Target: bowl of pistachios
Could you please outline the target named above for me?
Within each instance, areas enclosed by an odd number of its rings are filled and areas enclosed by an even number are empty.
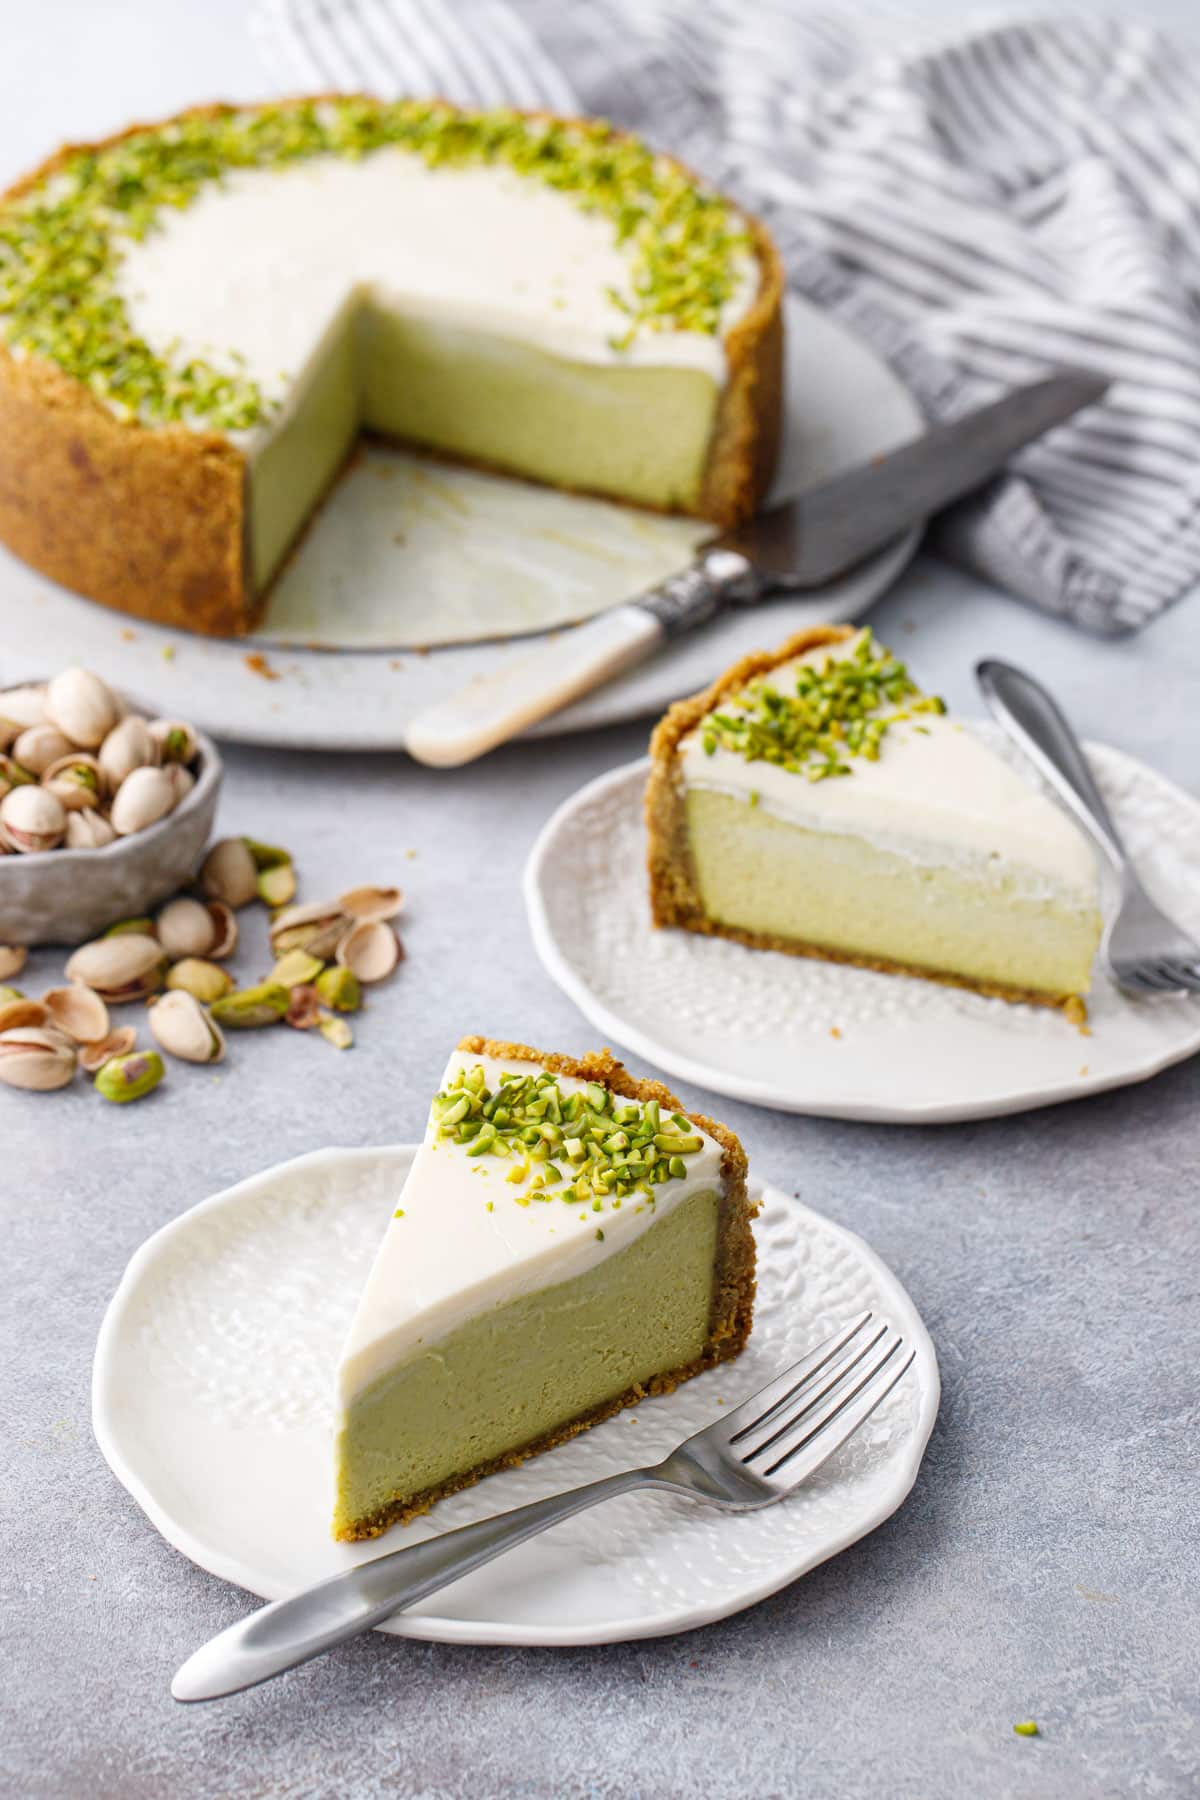
[[[0,690],[0,944],[78,944],[101,933],[114,919],[144,914],[185,885],[195,873],[211,831],[223,771],[213,742],[187,723],[137,710],[91,671],[69,667],[47,681]]]

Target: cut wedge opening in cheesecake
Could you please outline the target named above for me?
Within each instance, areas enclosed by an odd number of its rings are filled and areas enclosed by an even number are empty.
[[[647,800],[651,902],[655,924],[730,937],[747,946],[837,960],[974,987],[985,994],[1081,1009],[1101,931],[1097,872],[1091,848],[1071,820],[1010,764],[919,689],[904,665],[864,630],[817,628],[788,641],[777,653],[745,659],[704,694],[673,708],[655,732]]]
[[[515,1465],[649,1395],[658,1394],[740,1352],[750,1331],[754,1289],[754,1248],[743,1151],[734,1136],[714,1121],[682,1112],[677,1099],[657,1083],[636,1080],[606,1053],[577,1060],[471,1037],[451,1056],[428,1126],[363,1292],[340,1363],[334,1534],[343,1540],[373,1536],[497,1469]]]

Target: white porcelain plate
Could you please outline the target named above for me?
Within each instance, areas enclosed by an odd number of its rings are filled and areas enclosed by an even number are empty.
[[[685,1081],[728,1096],[787,1111],[886,1122],[944,1122],[1000,1115],[1069,1100],[1147,1078],[1200,1050],[1200,998],[1130,999],[1097,970],[1085,1035],[1055,1010],[1007,1003],[934,983],[744,947],[724,940],[650,926],[642,801],[648,763],[641,760],[590,783],[558,809],[538,839],[526,868],[525,895],[533,939],[545,968],[605,1038]],[[1200,939],[1200,805],[1152,770],[1111,748],[1088,746],[1094,772],[1151,890],[1182,927]],[[997,727],[978,725],[979,735],[1034,780]]]
[[[158,696],[161,710],[187,716],[216,736],[251,743],[316,749],[399,750],[412,714],[528,648],[529,634],[555,629],[621,602],[688,564],[710,528],[430,461],[396,450],[366,444],[309,529],[276,588],[263,631],[253,640],[210,640],[133,621],[55,587],[0,547],[0,687],[44,671],[49,643],[126,690]],[[874,351],[808,302],[788,299],[784,445],[773,497],[797,493],[910,439],[922,429],[916,401]],[[839,581],[806,597],[730,611],[538,728],[546,734],[644,717],[706,683],[715,671],[762,643],[817,621],[855,618],[892,583],[913,554],[919,533],[912,532]]]
[[[917,1351],[913,1369],[864,1429],[799,1493],[760,1514],[729,1515],[664,1495],[625,1496],[565,1523],[392,1620],[383,1629],[402,1636],[470,1643],[581,1644],[659,1635],[709,1623],[770,1594],[872,1530],[901,1504],[914,1480],[938,1408],[939,1384],[934,1349],[913,1305],[892,1274],[858,1238],[769,1187],[758,1222],[759,1296],[752,1341],[739,1360],[629,1411],[514,1471],[504,1472],[440,1504],[430,1518],[360,1546],[337,1545],[330,1538],[332,1375],[355,1302],[413,1152],[394,1148],[322,1151],[277,1167],[203,1203],[160,1230],[134,1255],[103,1323],[94,1367],[93,1428],[109,1465],[167,1540],[204,1568],[265,1598],[286,1596],[353,1563],[578,1484],[664,1456],[676,1443],[757,1389],[843,1321],[868,1306],[891,1319]]]

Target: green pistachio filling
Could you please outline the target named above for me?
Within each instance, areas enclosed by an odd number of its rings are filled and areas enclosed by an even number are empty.
[[[31,191],[0,207],[0,314],[11,346],[52,360],[122,415],[156,423],[192,419],[223,430],[253,427],[272,411],[256,383],[236,366],[222,370],[205,360],[162,357],[134,332],[116,282],[124,241],[144,239],[166,208],[180,209],[233,169],[280,168],[322,154],[356,159],[389,145],[417,154],[431,167],[497,163],[563,192],[585,211],[610,219],[618,243],[633,247],[630,294],[609,294],[629,323],[613,346],[625,348],[639,329],[715,334],[738,279],[737,257],[749,243],[742,223],[719,196],[704,190],[634,137],[621,136],[607,123],[527,119],[509,110],[464,114],[440,102],[345,99],[283,103],[250,110],[224,109],[134,133],[105,149],[75,151]]]
[[[942,699],[922,694],[901,662],[866,633],[849,657],[832,657],[824,664],[802,664],[796,669],[793,692],[782,692],[769,677],[752,683],[729,704],[706,715],[700,726],[702,748],[711,757],[720,746],[750,761],[768,762],[813,781],[852,774],[851,757],[875,761],[890,726],[922,713],[942,714],[946,709]]]
[[[557,1199],[598,1212],[619,1208],[624,1199],[639,1194],[653,1203],[655,1186],[687,1175],[689,1158],[701,1150],[705,1141],[683,1114],[663,1115],[655,1100],[642,1105],[624,1100],[598,1082],[566,1095],[551,1073],[503,1073],[495,1090],[489,1089],[482,1065],[460,1071],[433,1102],[432,1115],[436,1138],[465,1146],[469,1157],[495,1156],[511,1162],[505,1180],[523,1190],[512,1197],[521,1205]]]

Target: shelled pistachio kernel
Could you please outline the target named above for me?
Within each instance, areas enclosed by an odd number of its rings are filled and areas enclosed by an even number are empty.
[[[788,693],[775,686],[771,674],[754,682],[703,718],[700,727],[702,749],[710,756],[720,747],[743,757],[747,762],[765,761],[813,781],[853,773],[848,756],[878,761],[881,743],[891,726],[919,714],[942,714],[946,708],[941,698],[922,694],[901,662],[866,633],[849,656],[831,656],[825,664],[802,663],[795,670],[795,691]]]
[[[95,1076],[94,1087],[103,1098],[116,1103],[124,1103],[141,1098],[155,1088],[164,1079],[165,1069],[161,1056],[155,1051],[135,1051],[113,1057],[103,1064]]]
[[[517,1195],[518,1202],[557,1197],[569,1203],[591,1202],[593,1210],[602,1210],[606,1199],[614,1204],[639,1193],[654,1201],[654,1187],[687,1174],[687,1158],[702,1149],[704,1140],[682,1113],[663,1116],[656,1100],[643,1104],[625,1100],[597,1082],[567,1094],[551,1073],[502,1072],[497,1089],[489,1090],[481,1064],[460,1071],[432,1103],[437,1137],[464,1145],[469,1156],[493,1155],[513,1159],[515,1168],[529,1167],[529,1195]]]

